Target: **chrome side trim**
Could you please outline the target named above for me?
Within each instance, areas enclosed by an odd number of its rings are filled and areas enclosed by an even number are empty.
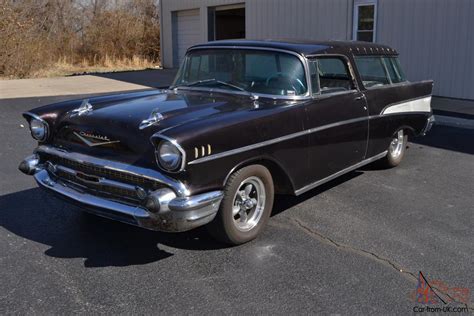
[[[364,121],[370,119],[366,116],[333,123],[309,129],[268,140],[250,145],[230,150],[223,152],[200,158],[194,160],[189,162],[189,165],[202,163],[213,160],[243,152],[266,146],[280,142],[321,131],[327,129],[357,122]]]
[[[276,138],[253,144],[230,150],[200,158],[188,162],[189,165],[197,164],[221,158],[232,155],[266,146],[291,139],[321,131],[327,129],[366,120],[378,119],[389,115],[410,114],[425,114],[428,112],[404,112],[402,113],[393,113],[365,116],[347,120],[337,122],[313,128],[290,134],[286,135]]]
[[[69,152],[45,145],[40,145],[35,152],[38,153],[43,153],[67,159],[73,160],[79,163],[96,165],[105,169],[127,173],[133,175],[143,177],[150,180],[159,182],[169,187],[175,191],[178,196],[189,196],[190,192],[186,186],[181,182],[167,176],[155,170],[138,167],[123,163],[98,158],[78,153]]]
[[[350,172],[363,166],[373,162],[386,156],[388,151],[384,151],[384,152],[364,160],[356,164],[346,168],[331,175],[327,177],[310,184],[307,185],[295,191],[295,195],[300,195],[314,188],[330,181],[346,173]]]

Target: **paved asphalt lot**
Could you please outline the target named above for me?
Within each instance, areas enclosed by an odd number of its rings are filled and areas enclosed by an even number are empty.
[[[354,172],[300,197],[278,197],[268,228],[258,240],[238,247],[228,248],[214,242],[203,229],[181,234],[156,233],[100,218],[85,216],[59,201],[49,198],[37,189],[33,179],[16,171],[19,161],[31,153],[35,145],[19,113],[33,107],[58,100],[62,97],[0,100],[0,169],[0,314],[138,313],[142,314],[167,313],[251,313],[398,314],[412,313],[414,304],[409,297],[416,287],[418,271],[422,271],[429,280],[441,280],[452,286],[474,288],[474,196],[474,130],[435,125],[432,134],[411,144],[402,166],[389,171],[370,167]]]

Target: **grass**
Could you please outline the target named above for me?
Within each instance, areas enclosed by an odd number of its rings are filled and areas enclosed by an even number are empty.
[[[60,58],[57,62],[53,63],[46,67],[33,72],[26,78],[43,78],[67,76],[76,74],[99,73],[140,70],[161,68],[161,64],[158,62],[153,62],[141,57],[135,56],[131,58],[114,58],[107,55],[103,59],[91,60],[84,59],[79,62],[74,62],[70,59],[66,57]],[[16,79],[13,77],[0,77],[0,79]]]

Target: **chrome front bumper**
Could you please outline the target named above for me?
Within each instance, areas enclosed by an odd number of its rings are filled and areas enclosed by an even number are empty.
[[[39,163],[40,160],[36,154],[26,158],[20,165],[19,169],[26,174],[33,175],[40,187],[62,199],[79,206],[85,211],[104,217],[153,230],[172,232],[186,231],[206,224],[213,220],[216,215],[223,196],[223,191],[214,191],[191,196],[178,195],[170,187],[165,187],[152,192],[148,192],[146,197],[140,205],[134,205],[92,194],[87,191],[83,191],[67,182],[57,178],[47,165]]]

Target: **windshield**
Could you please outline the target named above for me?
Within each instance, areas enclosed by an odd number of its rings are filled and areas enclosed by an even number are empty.
[[[246,91],[251,93],[287,96],[299,96],[307,94],[307,84],[303,64],[297,57],[291,54],[280,52],[260,50],[232,49],[207,49],[203,50],[194,50],[187,54],[186,58],[179,71],[173,85],[177,87],[187,86],[225,89],[233,91]]]

